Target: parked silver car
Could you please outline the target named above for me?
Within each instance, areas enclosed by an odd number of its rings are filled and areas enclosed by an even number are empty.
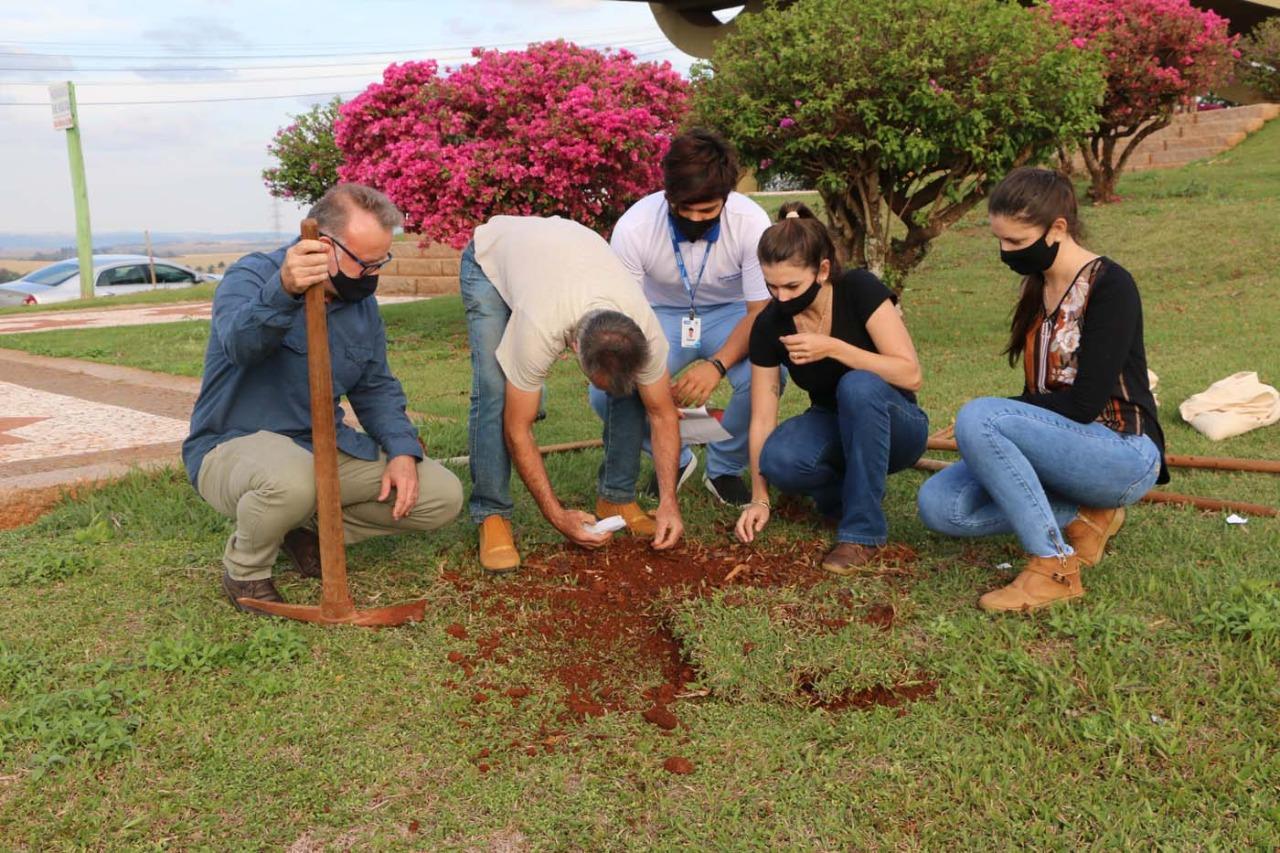
[[[152,284],[151,267],[148,256],[103,254],[93,256],[95,297],[103,297],[156,289],[170,289],[188,287],[204,282],[220,280],[220,275],[202,273],[166,260],[155,260],[155,285]],[[44,304],[73,300],[81,297],[79,262],[70,258],[36,270],[17,280],[0,285],[0,306]]]

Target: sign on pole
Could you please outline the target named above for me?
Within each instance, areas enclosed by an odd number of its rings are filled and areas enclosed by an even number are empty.
[[[52,105],[53,119],[53,126],[55,130],[66,130],[75,126],[74,116],[71,105],[70,84],[65,82],[50,85],[49,88]]]
[[[66,136],[76,218],[77,248],[80,272],[80,289],[82,298],[93,298],[94,292],[91,231],[83,155],[77,117],[75,90],[74,84],[68,81],[49,86],[51,97],[55,130],[64,130]]]

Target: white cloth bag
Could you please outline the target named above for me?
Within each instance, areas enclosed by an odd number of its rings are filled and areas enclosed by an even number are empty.
[[[1239,372],[1213,383],[1209,388],[1188,398],[1179,408],[1179,413],[1191,426],[1211,440],[1219,441],[1280,421],[1280,391],[1259,381],[1256,371]]]

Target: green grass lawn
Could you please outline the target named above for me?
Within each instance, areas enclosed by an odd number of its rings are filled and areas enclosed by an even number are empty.
[[[886,504],[893,538],[921,555],[899,573],[656,601],[652,615],[671,627],[698,673],[691,696],[671,706],[685,725],[668,734],[627,711],[545,729],[566,696],[535,652],[477,661],[474,683],[534,685],[530,699],[476,702],[448,653],[477,654],[477,639],[537,615],[493,610],[509,584],[479,577],[470,526],[351,548],[350,560],[359,604],[428,597],[425,623],[382,633],[266,623],[235,614],[216,589],[228,523],[203,505],[179,472],[133,477],[63,506],[32,527],[0,534],[0,848],[417,849],[627,848],[790,849],[1081,847],[1275,848],[1280,832],[1280,523],[1257,518],[1229,527],[1222,514],[1140,504],[1104,563],[1086,573],[1084,602],[1032,618],[990,618],[974,609],[975,597],[1005,577],[997,564],[1018,559],[1012,539],[956,543],[925,532],[914,514],[920,472],[891,477]],[[1124,179],[1121,205],[1085,210],[1091,245],[1130,268],[1143,291],[1147,340],[1171,452],[1280,459],[1280,426],[1212,444],[1180,422],[1175,405],[1230,372],[1251,369],[1280,382],[1274,247],[1280,244],[1280,121],[1210,163]],[[1016,393],[1022,380],[998,355],[1016,282],[1000,265],[981,215],[973,215],[939,241],[904,293],[907,317],[927,374],[921,400],[937,429],[973,395]],[[463,454],[469,377],[460,302],[447,298],[384,308],[397,370],[433,456]],[[206,323],[0,336],[0,345],[197,375]],[[934,696],[900,707],[825,712],[798,701],[797,681],[816,671],[832,691],[926,677],[939,683]],[[581,376],[569,360],[556,368],[539,437],[544,443],[597,436]],[[1280,477],[1174,471],[1174,490],[1280,505]],[[699,487],[683,492],[691,554],[730,548],[726,514]],[[591,502],[598,451],[548,457],[552,479],[569,502]],[[761,548],[776,556],[792,541],[796,560],[819,555],[823,531],[799,520],[771,523]],[[556,537],[519,490],[516,521],[524,543],[547,561]],[[887,631],[819,618],[888,603],[898,616]],[[290,600],[315,600],[319,585],[286,572],[280,587]],[[691,776],[665,773],[663,759],[678,753],[696,765]],[[623,674],[635,684],[654,683],[657,668]],[[553,750],[514,748],[546,734]],[[458,622],[470,639],[444,632]],[[789,390],[787,411],[803,406]]]

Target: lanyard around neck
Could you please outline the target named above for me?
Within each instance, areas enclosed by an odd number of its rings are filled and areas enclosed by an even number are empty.
[[[682,254],[679,247],[679,240],[674,224],[668,215],[667,222],[674,255],[681,281],[690,299],[690,315],[696,314],[695,299],[697,290],[701,282],[713,243],[709,240],[698,271],[697,278],[691,283]]]

